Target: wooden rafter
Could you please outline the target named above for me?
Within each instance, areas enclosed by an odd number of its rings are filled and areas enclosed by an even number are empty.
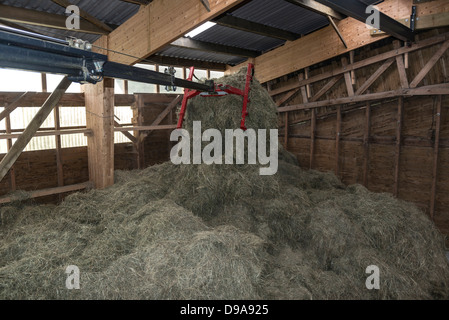
[[[327,16],[328,20],[333,28],[337,34],[339,38],[343,44],[345,48],[348,48],[348,46],[343,36],[338,27],[333,20],[334,19],[330,16]]]
[[[159,51],[180,37],[191,31],[205,22],[209,21],[222,14],[237,5],[243,2],[243,0],[211,1],[211,11],[209,12],[204,8],[198,0],[172,0],[168,1],[153,1],[148,5],[143,7],[133,16],[108,35],[108,49],[128,54],[124,55],[110,51],[109,59],[115,62],[127,64],[132,64],[152,55]],[[99,43],[104,40],[98,39]]]

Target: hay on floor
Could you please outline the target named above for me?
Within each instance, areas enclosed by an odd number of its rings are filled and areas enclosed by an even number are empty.
[[[333,174],[301,169],[294,157],[280,147],[280,160],[277,175],[259,176],[259,165],[174,165],[169,162],[142,170],[116,173],[116,184],[104,190],[93,190],[68,196],[59,206],[39,206],[19,201],[0,207],[0,299],[449,299],[449,269],[443,246],[443,238],[426,215],[415,206],[386,194],[376,194],[359,185],[346,187]],[[196,97],[189,106],[185,125],[189,131],[194,120],[202,120],[203,128],[234,129],[240,126],[242,97],[228,96],[219,99]],[[254,129],[277,128],[276,105],[256,80],[252,87],[247,126]],[[81,290],[67,290],[65,269],[70,265],[79,266],[81,274]],[[380,290],[368,290],[365,285],[366,269],[370,264],[380,267]],[[242,88],[245,69],[238,74],[217,81]]]

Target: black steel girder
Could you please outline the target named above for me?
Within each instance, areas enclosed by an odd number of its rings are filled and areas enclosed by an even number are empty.
[[[336,11],[346,15],[360,21],[365,23],[372,13],[370,12],[366,13],[367,5],[359,0],[315,0],[329,7]],[[389,34],[394,37],[403,41],[414,41],[415,34],[411,29],[395,20],[383,13],[379,11],[379,29]]]

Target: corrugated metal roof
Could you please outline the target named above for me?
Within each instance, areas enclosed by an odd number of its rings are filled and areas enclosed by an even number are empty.
[[[128,19],[138,11],[139,5],[129,3],[118,0],[71,0],[70,2],[100,20],[106,23],[117,25],[121,24]],[[56,14],[65,15],[65,8],[61,7],[50,0],[0,0],[0,3],[6,5],[13,6]]]
[[[244,19],[285,30],[300,34],[306,34],[323,27],[329,24],[327,18],[321,15],[291,3],[287,2],[284,0],[253,0],[253,1],[231,13],[233,14],[231,15]]]
[[[156,54],[156,55],[176,58],[180,58],[194,60],[209,62],[219,63],[223,63],[231,65],[235,65],[240,63],[246,60],[246,58],[239,57],[217,53],[205,52],[191,49],[174,47],[167,47]],[[151,57],[148,59],[151,60]]]
[[[218,25],[216,25],[194,37],[195,40],[199,40],[214,43],[253,50],[263,52],[281,45],[286,42],[285,41],[255,34]]]
[[[247,4],[229,13],[240,18],[292,32],[298,34],[308,34],[329,24],[326,17],[283,0],[253,0]],[[271,50],[284,44],[286,41],[217,25],[194,37],[197,40],[264,52]],[[119,25],[126,21],[138,11],[140,6],[118,0],[71,0],[71,2],[100,20],[113,25]],[[217,53],[204,52],[183,48],[168,47],[159,51],[157,55],[234,65],[244,61],[244,58]],[[1,4],[64,15],[65,9],[49,0],[0,0]],[[43,34],[58,38],[64,39],[69,36],[74,36],[92,42],[98,39],[100,35],[73,32],[66,30],[60,30],[42,27],[26,25],[27,28]],[[382,2],[378,0],[363,0],[367,5]]]
[[[134,15],[139,10],[139,5],[129,3],[118,0],[71,0],[70,2],[78,6],[83,10],[87,12],[94,17],[106,23],[113,25],[120,25]],[[65,15],[65,8],[61,7],[50,0],[0,0],[0,4],[56,14]],[[99,35],[68,31],[69,30],[56,29],[44,27],[25,24],[21,24],[22,26],[39,33],[61,39],[71,36],[92,42],[96,40],[100,37]]]

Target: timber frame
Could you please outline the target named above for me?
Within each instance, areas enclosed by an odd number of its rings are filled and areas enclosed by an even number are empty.
[[[348,62],[346,55],[334,59],[332,70],[318,73],[306,78],[304,74],[309,73],[307,68],[299,71],[295,81],[279,82],[269,81],[266,85],[269,92],[277,104],[279,113],[284,125],[281,127],[280,136],[287,148],[292,138],[310,140],[309,168],[316,169],[315,162],[317,141],[327,141],[328,145],[334,140],[335,160],[333,172],[342,179],[342,162],[341,143],[359,143],[363,151],[362,173],[359,182],[368,187],[369,182],[370,150],[371,145],[382,146],[394,146],[392,177],[393,182],[391,192],[396,197],[400,197],[401,165],[403,148],[432,148],[432,169],[429,206],[427,207],[430,218],[434,220],[436,215],[437,185],[441,150],[449,149],[449,138],[441,138],[442,123],[441,118],[443,107],[448,107],[444,103],[444,97],[449,97],[449,83],[429,83],[427,77],[443,56],[447,57],[449,49],[449,33],[444,33],[418,41],[410,46],[400,46],[400,41],[393,41],[388,44],[395,49],[357,61]],[[404,105],[411,103],[410,97],[434,98],[434,127],[432,137],[428,138],[417,136],[404,136],[403,129]],[[396,114],[392,114],[396,123],[394,135],[381,136],[372,133],[372,117],[373,109],[378,110],[386,106],[392,108],[396,103]],[[359,118],[362,111],[365,115],[360,137],[341,136],[342,116],[357,113]],[[371,88],[387,71],[398,79],[397,86],[394,90],[370,92]],[[405,60],[407,55],[413,53],[421,58],[420,67],[410,80],[408,80]],[[334,122],[334,137],[327,135],[317,135],[317,120]],[[365,80],[358,83],[358,87],[354,86],[353,74],[367,68],[371,68]],[[292,128],[298,126],[310,126],[310,134],[300,133],[292,133]],[[326,99],[325,96],[334,96],[330,93],[337,84],[342,91],[337,98]],[[313,86],[320,89],[314,93],[308,94],[307,86]],[[447,71],[442,69],[443,78],[447,80]],[[427,59],[423,58],[422,50],[427,52]],[[300,97],[301,103],[288,103],[292,100],[298,101]],[[445,62],[440,61],[444,69]]]

